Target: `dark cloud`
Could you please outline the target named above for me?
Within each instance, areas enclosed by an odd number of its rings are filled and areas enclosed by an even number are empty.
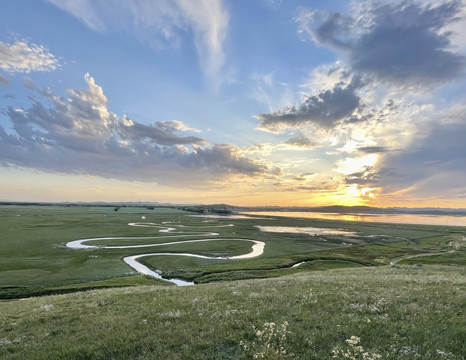
[[[10,79],[5,76],[1,74],[0,75],[0,86],[8,86],[10,82]]]
[[[292,178],[293,180],[300,181],[307,181],[309,176],[315,175],[315,173],[302,173],[304,174],[300,174]]]
[[[362,14],[356,19],[337,13],[311,12],[304,11],[298,19],[302,31],[308,32],[317,43],[330,46],[346,55],[353,70],[360,73],[371,75],[383,81],[399,85],[427,86],[453,80],[465,73],[465,57],[454,52],[450,45],[450,32],[441,31],[446,26],[456,21],[462,5],[459,0],[453,0],[434,5],[425,5],[412,1],[384,4],[376,3],[370,7],[368,12]]]
[[[354,173],[348,175],[345,179],[345,184],[357,184],[361,186],[368,187],[377,187],[383,174],[379,171],[373,167],[367,166],[361,171]]]
[[[386,147],[376,146],[369,146],[365,147],[359,147],[357,150],[360,152],[368,154],[381,153],[389,151],[390,150]]]
[[[389,173],[382,177],[380,183],[389,191],[412,186],[421,183],[426,184],[440,175],[444,176],[443,184],[439,189],[432,185],[431,192],[442,192],[446,189],[452,189],[456,186],[466,187],[466,143],[465,139],[466,133],[466,112],[464,109],[457,117],[457,121],[446,123],[431,123],[427,129],[425,135],[418,134],[404,151],[389,152],[382,157],[378,168]]]
[[[273,113],[269,113],[261,114],[256,116],[259,122],[259,128],[275,132],[279,132],[284,129],[289,128],[295,128],[305,125],[314,124],[323,128],[330,128],[334,127],[336,123],[353,114],[360,104],[360,98],[355,92],[361,85],[360,79],[354,79],[351,83],[344,88],[342,84],[338,84],[331,90],[325,90],[316,95],[310,96],[302,103],[296,107],[294,106],[290,108]]]
[[[191,136],[181,137],[175,134],[176,129],[166,125],[166,122],[159,122],[150,125],[146,125],[135,122],[125,117],[126,122],[120,122],[118,128],[119,134],[123,140],[128,140],[132,142],[154,141],[156,143],[160,145],[169,145],[196,144],[203,144],[207,141],[198,137]]]
[[[344,124],[351,124],[376,122],[381,123],[381,122],[390,121],[395,116],[400,113],[400,103],[393,100],[388,100],[386,104],[379,108],[368,108],[362,105],[360,109],[344,120]]]
[[[242,156],[240,150],[235,146],[228,144],[215,144],[209,148],[196,148],[194,152],[190,153],[186,159],[184,159],[185,165],[194,168],[208,171],[212,173],[228,173],[241,174],[258,175],[267,171],[266,167],[258,164]]]
[[[276,166],[274,167],[269,170],[269,174],[272,176],[279,176],[283,175],[283,173],[282,169]]]
[[[298,190],[303,191],[322,192],[324,192],[328,190],[321,186],[300,186],[292,188],[289,190],[296,191]],[[333,188],[330,190],[334,190]]]
[[[179,131],[190,130],[180,121],[158,122],[148,125],[139,123],[125,116],[119,117],[108,110],[106,98],[102,90],[89,75],[85,75],[89,87],[81,90],[69,89],[70,94],[68,98],[59,97],[47,91],[36,92],[51,105],[47,108],[39,101],[34,102],[30,108],[23,110],[10,107],[5,112],[14,126],[8,134],[0,125],[0,165],[5,166],[17,166],[51,172],[78,174],[88,174],[117,179],[130,180],[153,181],[170,185],[193,184],[197,182],[222,179],[233,174],[253,176],[266,173],[268,169],[256,160],[244,156],[242,150],[232,145],[216,144],[209,147],[204,139],[193,136],[180,136]]]
[[[312,141],[312,140],[305,136],[300,132],[299,132],[297,136],[290,139],[284,142],[285,144],[300,148],[313,148],[317,146],[317,144]]]

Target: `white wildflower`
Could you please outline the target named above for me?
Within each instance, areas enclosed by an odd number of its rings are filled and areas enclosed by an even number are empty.
[[[381,359],[382,356],[380,354],[374,353],[367,351],[360,345],[359,346],[360,341],[359,337],[353,335],[350,338],[345,340],[349,347],[349,348],[344,349],[336,347],[332,350],[333,358],[345,359],[356,360],[374,360]]]
[[[287,330],[288,322],[284,321],[280,326],[273,322],[268,322],[264,323],[263,327],[259,329],[255,327],[253,327],[256,336],[256,340],[251,343],[247,343],[242,340],[239,345],[246,351],[254,353],[252,355],[252,359],[280,359],[293,358],[294,354],[288,352],[285,346],[287,336],[290,332]]]

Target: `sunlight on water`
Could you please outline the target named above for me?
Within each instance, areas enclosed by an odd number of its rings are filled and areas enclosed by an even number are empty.
[[[297,227],[275,226],[257,226],[260,230],[266,232],[289,233],[301,233],[311,235],[339,235],[348,236],[355,235],[356,233],[348,231],[326,228],[302,227]]]
[[[466,216],[429,215],[401,214],[351,214],[329,213],[307,212],[289,212],[283,211],[275,212],[267,211],[265,212],[248,212],[242,213],[249,215],[276,216],[294,218],[311,218],[316,219],[339,220],[350,221],[373,222],[391,223],[410,224],[435,225],[452,226],[466,226]]]

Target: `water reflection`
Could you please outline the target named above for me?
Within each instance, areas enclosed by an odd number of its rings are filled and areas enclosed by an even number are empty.
[[[403,214],[352,214],[330,213],[306,212],[293,212],[279,211],[275,212],[271,211],[265,211],[263,212],[247,212],[241,213],[247,215],[276,216],[294,218],[310,218],[317,219],[340,220],[349,221],[372,222],[408,224],[436,225],[449,226],[466,226],[466,216],[429,215]]]
[[[357,234],[354,232],[343,230],[325,228],[305,227],[298,227],[276,226],[255,226],[262,231],[266,232],[287,233],[299,233],[311,235],[336,235],[349,236]]]

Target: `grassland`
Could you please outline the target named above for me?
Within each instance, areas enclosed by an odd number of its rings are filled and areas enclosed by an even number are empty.
[[[111,249],[75,250],[65,247],[66,243],[73,240],[89,238],[149,236],[149,239],[100,240],[95,244],[125,245],[176,241],[207,237],[228,239],[239,238],[259,240],[266,243],[264,254],[260,257],[246,260],[213,260],[183,257],[146,257],[141,260],[150,267],[162,270],[165,277],[177,277],[201,283],[223,280],[276,277],[315,270],[387,265],[394,259],[402,258],[397,265],[423,263],[464,264],[465,256],[464,246],[465,228],[450,227],[342,222],[327,220],[262,217],[242,219],[197,217],[185,212],[171,209],[122,208],[117,211],[107,207],[76,207],[0,206],[0,298],[5,299],[77,291],[84,289],[149,284],[158,284],[157,280],[138,276],[136,272],[121,261],[122,256],[155,251],[151,248],[139,249]],[[229,256],[247,253],[251,246],[249,242],[220,241],[216,242],[180,244],[157,248],[156,252],[189,252],[209,256]],[[304,234],[261,232],[257,225],[266,226],[311,227],[345,230],[355,232],[355,236],[323,235],[315,236]],[[181,237],[171,238],[172,233],[160,233],[158,227],[130,227],[127,223],[144,221],[177,228]],[[218,232],[218,236],[192,235],[210,231]],[[407,258],[411,255],[440,254],[431,257]],[[306,262],[296,269],[290,266],[301,262]]]
[[[465,297],[466,228],[453,227],[361,223],[311,219],[259,218],[243,219],[194,217],[184,212],[164,209],[124,208],[40,207],[0,207],[0,341],[0,359],[325,359],[338,358],[367,359],[464,359],[466,326],[464,314]],[[163,275],[193,280],[199,285],[191,287],[181,287],[139,275],[122,261],[121,257],[144,252],[153,252],[155,248],[74,250],[66,247],[67,242],[78,239],[112,237],[152,237],[144,239],[98,240],[100,245],[156,243],[193,239],[192,232],[217,231],[219,239],[247,238],[266,242],[265,251],[260,257],[246,260],[213,260],[173,256],[143,257],[145,264],[163,271]],[[250,243],[222,241],[163,246],[154,251],[189,252],[211,256],[229,256],[250,251]],[[260,232],[257,225],[329,228],[354,232],[352,236]],[[127,226],[131,222],[148,222],[177,228],[179,238],[160,238],[173,233],[159,233],[160,228]]]

